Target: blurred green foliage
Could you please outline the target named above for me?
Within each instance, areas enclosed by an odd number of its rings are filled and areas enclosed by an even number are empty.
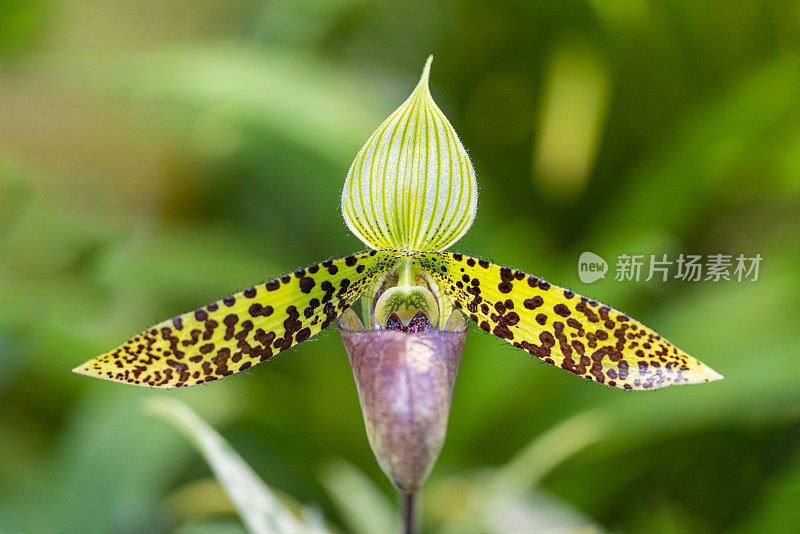
[[[431,481],[431,488],[504,463],[545,430],[591,408],[605,413],[603,438],[548,471],[539,486],[609,529],[630,532],[800,532],[800,381],[797,376],[800,290],[800,5],[789,1],[582,0],[429,2],[190,0],[132,2],[77,0],[69,2],[0,2],[0,530],[7,533],[173,531],[189,519],[227,522],[230,512],[209,506],[223,495],[217,485],[197,485],[209,472],[187,444],[138,406],[153,392],[73,375],[68,370],[165,317],[196,307],[263,279],[360,247],[340,220],[339,194],[349,163],[370,133],[408,94],[428,53],[435,55],[430,88],[471,154],[481,189],[478,218],[457,248],[474,250],[626,310],[726,376],[720,383],[637,394],[610,390],[540,363],[488,336],[471,333],[457,384],[447,441]],[[330,460],[345,457],[392,497],[368,447],[349,365],[335,330],[245,374],[202,387],[166,393],[185,401],[215,425],[268,484],[343,521],[323,486]],[[588,249],[612,261],[618,254],[743,254],[764,256],[758,282],[615,282],[612,275],[587,287],[577,279],[577,257]],[[424,513],[431,526],[462,512],[464,496],[455,491],[432,491]]]

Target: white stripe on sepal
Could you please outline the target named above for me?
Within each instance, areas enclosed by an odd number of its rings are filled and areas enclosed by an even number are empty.
[[[460,238],[473,223],[477,206],[477,185],[472,165],[454,129],[430,95],[428,80],[432,56],[427,61],[419,82],[407,100],[382,123],[360,150],[348,173],[342,194],[342,212],[349,229],[369,247],[432,251],[444,250]]]

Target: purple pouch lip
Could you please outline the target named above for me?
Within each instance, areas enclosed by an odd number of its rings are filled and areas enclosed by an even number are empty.
[[[391,330],[356,330],[361,324],[354,315],[339,322],[339,328],[353,371],[369,442],[381,468],[399,490],[405,493],[414,493],[422,487],[432,469],[444,442],[454,386],[466,337],[466,324],[456,326],[455,331],[434,329],[413,333]]]

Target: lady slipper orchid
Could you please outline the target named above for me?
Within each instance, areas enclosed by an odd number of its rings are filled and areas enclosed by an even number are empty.
[[[407,494],[420,489],[443,443],[453,386],[464,344],[466,325],[462,313],[484,330],[545,361],[581,377],[617,388],[640,390],[717,380],[723,377],[652,330],[619,311],[522,271],[446,250],[470,228],[477,210],[477,184],[471,162],[451,124],[431,97],[428,84],[430,57],[412,94],[373,133],[354,160],[344,183],[341,206],[347,227],[372,250],[311,265],[158,324],[138,334],[120,346],[77,367],[74,372],[125,383],[162,388],[191,386],[215,380],[247,369],[315,335],[341,317],[340,328],[353,370],[371,444],[385,473]],[[364,323],[350,309],[361,298]]]

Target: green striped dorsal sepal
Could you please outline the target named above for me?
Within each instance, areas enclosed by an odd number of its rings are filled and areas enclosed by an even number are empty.
[[[471,225],[477,209],[477,185],[472,165],[454,129],[431,97],[428,81],[432,57],[429,57],[419,83],[405,102],[390,115],[371,136],[356,157],[348,173],[342,195],[342,212],[349,229],[368,246],[377,249],[388,248],[431,251],[443,250],[459,239]]]
[[[115,349],[89,361],[73,370],[77,373],[135,385],[168,388],[194,385],[218,379],[246,369],[308,339],[329,325],[357,300],[363,292],[383,273],[393,268],[398,256],[397,252],[381,250],[358,253],[344,258],[326,261],[250,288],[231,296],[158,324],[140,333]]]
[[[441,291],[447,294],[459,308],[484,330],[493,334],[545,361],[587,379],[618,388],[644,390],[679,384],[700,383],[722,379],[721,375],[698,360],[687,354],[647,327],[614,309],[523,272],[457,253],[415,253],[414,258],[439,284]]]

